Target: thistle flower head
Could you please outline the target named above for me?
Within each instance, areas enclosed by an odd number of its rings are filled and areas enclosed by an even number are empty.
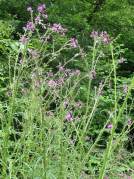
[[[113,125],[112,124],[108,124],[107,127],[108,129],[112,129],[113,127]]]
[[[70,41],[70,46],[73,48],[77,48],[78,46],[78,42],[76,38],[71,38]]]
[[[106,31],[102,31],[100,35],[101,39],[104,44],[108,44],[112,41],[111,40],[108,33]]]
[[[29,7],[28,6],[27,11],[32,13],[33,11],[32,7]]]
[[[57,66],[60,72],[64,72],[65,70],[64,66],[63,66],[60,64]]]
[[[67,112],[66,117],[65,115],[65,119],[69,122],[74,120],[73,119],[72,112]]]
[[[55,80],[49,80],[48,82],[48,86],[52,88],[54,88],[58,85],[57,84]]]
[[[25,29],[33,32],[35,29],[35,24],[34,26],[33,22],[29,21],[30,22],[27,22]]]
[[[93,30],[90,35],[91,38],[95,39],[99,37],[99,35],[98,31],[95,31]]]
[[[41,23],[41,19],[39,15],[37,16],[36,16],[35,20],[35,24],[40,24]]]
[[[19,40],[22,44],[26,44],[28,42],[28,38],[24,35],[22,35]]]
[[[44,4],[40,4],[37,9],[38,12],[40,13],[44,13],[45,9],[46,9],[46,5]]]
[[[62,35],[66,35],[65,34],[67,30],[68,29],[63,28],[61,25],[61,24],[54,23],[51,28],[52,31],[55,32],[56,32]]]

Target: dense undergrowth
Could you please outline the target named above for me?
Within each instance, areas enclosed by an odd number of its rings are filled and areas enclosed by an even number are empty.
[[[89,38],[92,38],[92,45],[86,47],[86,53],[75,37],[68,38],[65,34],[69,31],[59,23],[49,23],[45,5],[41,4],[37,8],[36,12],[30,7],[26,10],[30,13],[31,17],[23,28],[24,33],[20,37],[19,41],[14,41],[7,37],[11,34],[3,33],[1,40],[2,57],[8,60],[1,63],[0,80],[1,87],[0,106],[0,178],[32,178],[51,179],[56,178],[60,179],[67,178],[88,178],[99,179],[108,178],[113,179],[134,177],[133,147],[133,143],[131,135],[133,131],[133,103],[134,77],[120,79],[122,78],[117,74],[117,70],[122,63],[127,63],[124,57],[125,50],[123,46],[117,43],[117,38],[113,38],[105,31],[99,32],[93,30]]]

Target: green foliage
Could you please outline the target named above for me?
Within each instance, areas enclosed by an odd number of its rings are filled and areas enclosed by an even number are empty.
[[[134,36],[133,37],[134,31],[134,15],[133,17],[134,12],[134,8],[133,4],[129,3],[129,1],[127,0],[117,0],[119,1],[113,0],[109,0],[104,3],[100,11],[96,12],[93,17],[92,22],[93,27],[96,29],[106,30],[114,36],[116,36],[119,34],[121,34],[120,42],[123,41],[123,42],[128,49],[128,51],[125,56],[128,58],[129,62],[131,62],[130,64],[134,66],[133,58],[134,58]],[[131,68],[130,69],[131,71]]]
[[[134,88],[133,67],[133,23],[134,19],[133,14],[134,7],[132,1],[126,0],[111,0],[107,1],[103,0],[46,0],[48,19],[45,24],[48,29],[48,33],[38,24],[34,33],[28,32],[24,32],[29,42],[21,43],[18,39],[23,31],[22,27],[29,21],[29,14],[26,10],[28,6],[32,6],[35,16],[38,3],[42,3],[41,0],[34,1],[28,0],[9,0],[11,1],[1,0],[0,3],[0,102],[0,166],[0,178],[77,178],[88,178],[90,177],[102,179],[106,176],[119,178],[120,174],[133,177],[133,157],[128,150],[127,145],[133,150],[133,139],[130,134],[133,133],[133,110],[134,106],[133,93]],[[113,36],[108,44],[102,43],[101,39],[90,38],[91,29],[107,31]],[[67,36],[62,36],[53,32],[48,23],[61,23],[62,26],[68,29]],[[69,39],[74,36],[79,40],[79,44],[76,49],[71,47]],[[123,64],[119,64],[119,58],[125,56],[129,60]],[[73,117],[67,121],[66,117],[69,111]],[[130,71],[129,78],[126,74],[126,68]],[[58,71],[58,65],[61,65],[62,69]],[[125,47],[120,43],[120,41],[125,43]],[[47,75],[53,71],[53,75]],[[118,38],[113,38],[121,34]],[[108,124],[113,126],[108,128]],[[78,102],[81,102],[81,107]]]

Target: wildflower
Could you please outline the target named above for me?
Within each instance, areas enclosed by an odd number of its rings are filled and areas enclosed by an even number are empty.
[[[113,128],[113,125],[112,124],[108,124],[107,127],[109,129]]]
[[[108,44],[112,41],[111,40],[107,32],[105,30],[104,32],[102,31],[100,35],[101,39],[104,44]]]
[[[70,41],[70,46],[73,48],[77,48],[78,46],[78,42],[76,38],[71,38]]]
[[[57,85],[59,85],[60,86],[64,84],[64,78],[62,77],[57,80]]]
[[[128,178],[126,179],[132,179],[132,177],[131,176],[127,176]]]
[[[66,77],[71,75],[72,73],[71,74],[71,69],[65,69],[65,75]]]
[[[37,9],[38,12],[40,13],[44,13],[45,9],[46,9],[46,5],[44,4],[40,4]]]
[[[127,60],[125,58],[121,57],[118,61],[119,64],[121,64],[125,62]]]
[[[60,66],[59,69],[60,72],[63,72],[65,70],[63,66]]]
[[[48,19],[48,15],[46,14],[42,14],[42,16],[46,19]]]
[[[57,84],[54,80],[49,80],[48,82],[48,86],[52,88],[54,88],[58,85]]]
[[[40,24],[41,23],[41,19],[40,16],[36,16],[35,20],[35,24]]]
[[[78,70],[74,71],[74,75],[75,75],[79,76],[80,74],[80,70],[76,69]]]
[[[57,66],[60,72],[64,72],[65,70],[65,68],[60,64]]]
[[[63,35],[65,35],[65,32],[68,30],[64,28],[61,26],[61,24],[54,23],[52,27],[51,28],[52,31],[55,32],[59,33]]]
[[[22,35],[19,41],[23,44],[26,44],[28,42],[28,38],[24,35]]]
[[[96,31],[92,31],[90,37],[94,39],[98,38],[99,36],[98,32]]]
[[[72,121],[73,120],[72,113],[73,112],[68,112],[65,117],[66,120],[68,121]]]
[[[35,29],[35,24],[34,26],[33,22],[29,21],[26,25],[26,30],[32,31],[32,33]]]
[[[29,7],[28,6],[27,11],[32,13],[33,11],[32,7]]]
[[[71,73],[68,74],[71,76],[79,76],[80,74],[80,70],[76,69],[78,70],[74,70],[73,72],[73,69]]]

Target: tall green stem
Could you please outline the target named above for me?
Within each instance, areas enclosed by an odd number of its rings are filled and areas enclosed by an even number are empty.
[[[111,52],[113,65],[114,75],[114,98],[115,102],[114,105],[115,103],[114,110],[115,114],[112,122],[112,127],[113,125],[111,132],[111,133],[107,147],[104,157],[103,161],[103,165],[100,171],[99,179],[103,179],[105,174],[106,167],[108,162],[111,150],[113,142],[113,139],[115,131],[117,119],[117,81],[116,68],[116,64],[114,56],[113,47],[112,43],[111,45],[110,43],[110,48]]]

